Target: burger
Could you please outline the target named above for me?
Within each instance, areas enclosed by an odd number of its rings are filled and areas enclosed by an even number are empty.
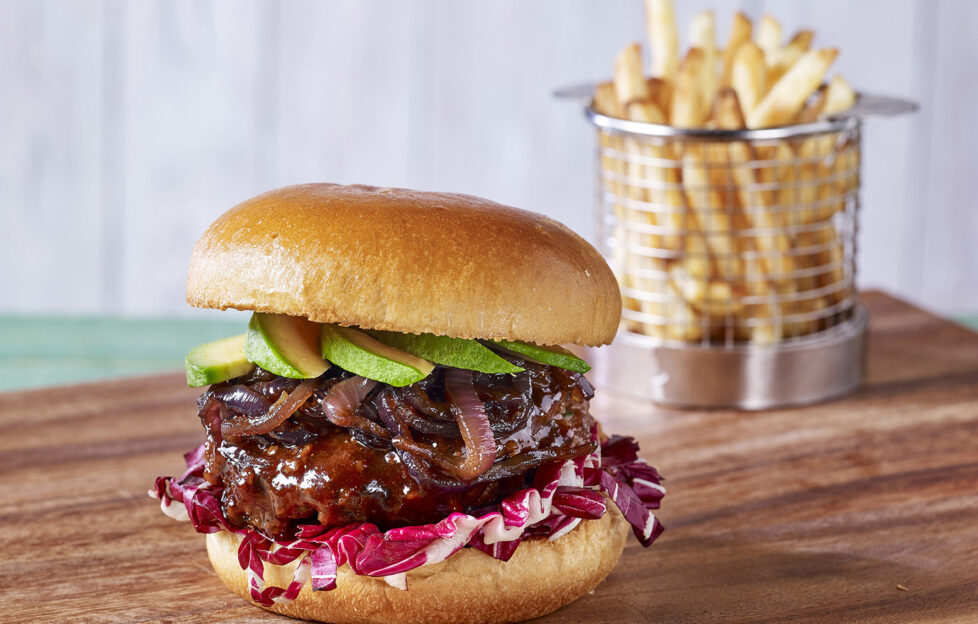
[[[587,409],[594,392],[585,375],[589,366],[561,345],[597,346],[612,341],[620,319],[620,294],[613,274],[596,250],[569,229],[545,217],[470,196],[375,187],[311,184],[278,189],[239,204],[213,223],[196,244],[190,263],[186,300],[195,307],[252,311],[244,333],[193,348],[186,357],[188,383],[205,389],[197,404],[205,441],[185,456],[187,471],[180,477],[158,477],[152,492],[167,515],[187,521],[206,538],[207,554],[219,578],[235,593],[263,608],[293,617],[339,623],[390,622],[510,622],[541,616],[590,592],[612,571],[630,531],[647,547],[663,530],[654,514],[664,493],[658,473],[638,457],[634,439],[604,433]]]

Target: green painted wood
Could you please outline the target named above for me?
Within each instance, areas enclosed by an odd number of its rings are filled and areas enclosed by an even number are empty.
[[[954,317],[953,320],[958,323],[973,329],[978,330],[978,315],[965,315],[963,316]]]
[[[23,389],[177,370],[181,370],[186,352],[196,344],[245,331],[245,324],[239,320],[234,321],[186,319],[125,319],[121,318],[0,316],[0,390]]]

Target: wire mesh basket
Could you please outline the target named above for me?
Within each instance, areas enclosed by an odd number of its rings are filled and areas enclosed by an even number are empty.
[[[774,138],[757,138],[752,131],[675,134],[671,136],[640,134],[599,123],[598,232],[600,244],[620,283],[623,296],[623,332],[650,345],[766,345],[795,342],[851,320],[857,301],[854,284],[860,157],[860,121],[851,119],[783,131]]]
[[[812,402],[848,392],[861,383],[867,315],[859,305],[855,286],[861,152],[861,119],[853,117],[779,128],[751,130],[683,129],[611,118],[598,114],[589,106],[585,112],[598,131],[597,229],[599,245],[620,281],[623,299],[622,327],[612,349],[596,354],[601,361],[596,369],[604,386],[669,404],[688,406],[727,406],[751,409]]]
[[[855,290],[862,124],[866,118],[901,115],[917,111],[916,103],[896,97],[859,93],[853,106],[816,121],[781,127],[733,130],[703,128],[685,129],[606,116],[595,111],[593,97],[599,84],[590,83],[558,88],[555,97],[583,101],[587,118],[597,128],[597,230],[599,246],[620,281],[623,300],[622,325],[612,346],[591,351],[595,380],[605,388],[671,405],[755,409],[810,403],[847,393],[859,386],[863,374],[868,316]]]

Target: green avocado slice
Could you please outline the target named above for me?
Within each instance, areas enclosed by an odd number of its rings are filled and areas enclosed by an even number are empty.
[[[426,360],[388,345],[357,329],[330,324],[322,325],[320,347],[323,355],[338,366],[358,375],[397,387],[409,385],[425,378],[433,371],[434,365]]]
[[[268,371],[284,377],[306,379],[321,376],[331,364],[320,356],[319,343],[320,324],[308,320],[304,318],[277,314],[254,313],[250,320],[244,346],[244,353],[249,361]]]
[[[559,346],[543,346],[517,341],[499,340],[490,342],[506,349],[525,356],[540,363],[550,365],[580,373],[587,373],[591,367],[583,360],[577,357],[567,350]]]
[[[185,364],[188,386],[193,387],[199,387],[219,383],[248,373],[254,368],[253,364],[247,360],[244,354],[245,333],[198,345],[191,349],[186,355]]]
[[[477,341],[430,334],[412,334],[388,331],[372,330],[367,332],[383,343],[405,352],[425,359],[441,365],[487,373],[517,373],[525,370],[507,361]]]

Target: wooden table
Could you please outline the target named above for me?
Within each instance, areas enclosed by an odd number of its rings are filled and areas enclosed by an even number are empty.
[[[872,315],[868,384],[858,393],[842,401],[800,409],[756,413],[674,411],[599,394],[593,408],[610,430],[636,434],[646,455],[665,474],[669,491],[661,515],[668,532],[647,552],[632,543],[608,580],[591,595],[545,619],[552,622],[978,622],[978,335],[884,295],[872,292],[864,297]],[[179,472],[182,453],[197,444],[202,435],[194,408],[195,390],[186,388],[179,373],[71,387],[0,395],[0,622],[261,622],[286,621],[245,604],[222,586],[209,567],[200,535],[162,515],[145,493],[156,475]]]

